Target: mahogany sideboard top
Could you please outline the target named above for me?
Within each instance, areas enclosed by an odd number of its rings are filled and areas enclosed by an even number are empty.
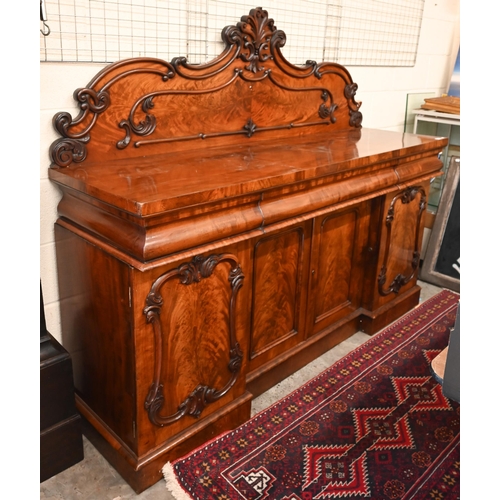
[[[280,52],[287,38],[263,9],[255,8],[235,25],[222,29],[223,52],[208,64],[191,65],[182,56],[169,62],[151,58],[126,59],[107,66],[74,95],[80,110],[75,118],[67,112],[56,113],[53,123],[60,136],[52,145],[49,177],[63,190],[55,229],[63,341],[73,355],[78,408],[95,445],[138,492],[160,479],[162,465],[249,418],[251,399],[360,329],[372,334],[416,305],[420,294],[417,280],[423,224],[430,179],[440,174],[442,164],[438,156],[448,139],[362,128],[361,104],[355,100],[357,87],[348,71],[339,64],[308,61],[300,67],[289,63]]]
[[[250,140],[245,144],[226,147],[200,147],[184,152],[170,153],[100,162],[77,164],[70,168],[52,168],[49,173],[52,180],[103,201],[137,217],[148,218],[168,211],[250,195],[282,186],[311,183],[318,179],[330,177],[329,182],[337,182],[359,175],[375,175],[377,171],[389,166],[394,170],[393,184],[398,185],[397,167],[408,161],[417,154],[427,152],[433,154],[445,145],[447,140],[374,129],[356,129],[324,132],[299,138],[285,138],[278,140]]]
[[[352,202],[369,194],[381,194],[393,188],[401,189],[420,178],[435,176],[441,165],[437,157],[447,140],[380,130],[355,128],[304,136],[269,140],[247,139],[247,144],[197,148],[186,151],[97,162],[85,162],[67,167],[51,168],[49,174],[51,179],[61,185],[70,198],[68,204],[64,198],[58,211],[105,239],[116,241],[116,228],[120,227],[123,237],[118,237],[120,249],[141,262],[147,262],[192,246],[209,242],[250,230],[264,230],[266,225],[342,202]],[[197,222],[204,227],[194,235],[185,233],[185,222],[191,227]],[[92,205],[96,213],[92,217],[88,212],[88,204]],[[160,232],[169,240],[160,242]]]

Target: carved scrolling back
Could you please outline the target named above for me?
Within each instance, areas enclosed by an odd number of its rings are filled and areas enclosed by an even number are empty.
[[[226,47],[217,58],[203,65],[190,65],[183,56],[169,62],[153,58],[133,58],[114,63],[99,72],[86,87],[75,91],[74,96],[81,110],[75,119],[67,112],[56,113],[52,121],[61,137],[52,144],[50,153],[54,168],[68,166],[74,162],[91,162],[148,155],[255,140],[255,136],[271,139],[314,133],[330,128],[341,129],[361,126],[362,116],[359,110],[361,104],[354,100],[357,87],[347,70],[339,64],[308,61],[302,66],[291,65],[283,56],[281,50],[286,41],[285,33],[277,29],[265,10],[256,7],[235,26],[227,26],[221,33]]]

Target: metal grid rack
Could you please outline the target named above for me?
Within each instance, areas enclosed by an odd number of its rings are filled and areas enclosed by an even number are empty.
[[[236,24],[241,16],[256,6],[245,0],[119,0],[45,0],[50,35],[40,34],[40,61],[97,62],[112,62],[130,57],[147,56],[169,60],[177,56],[185,55],[191,63],[203,63],[215,57],[223,50],[220,35],[222,27]],[[415,64],[425,0],[292,0],[285,3],[281,0],[269,0],[263,7],[275,21],[275,25],[287,34],[287,43],[282,52],[293,64],[303,64],[306,59],[336,62],[348,66],[411,66]]]

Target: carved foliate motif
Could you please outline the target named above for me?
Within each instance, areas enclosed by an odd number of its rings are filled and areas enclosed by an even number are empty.
[[[272,57],[270,49],[271,36],[276,30],[273,19],[269,19],[267,11],[258,8],[251,10],[248,16],[242,16],[241,20],[237,25],[238,30],[241,32],[242,50],[240,57],[242,60],[249,63],[246,69],[254,73],[264,71],[264,66],[259,65]]]
[[[126,130],[126,134],[125,138],[117,143],[117,149],[123,149],[129,145],[132,132],[140,136],[146,136],[152,133],[156,128],[156,119],[154,115],[148,113],[154,106],[153,98],[152,96],[145,99],[142,103],[141,107],[145,115],[144,119],[137,124],[134,123],[133,118],[136,111],[137,105],[132,108],[129,119],[127,120],[123,120],[119,123],[119,127]]]
[[[62,167],[67,167],[73,162],[77,163],[85,160],[87,153],[86,144],[90,138],[86,137],[79,140],[73,139],[63,139],[54,144],[51,153],[52,157],[57,164]]]
[[[354,127],[359,128],[361,127],[362,119],[363,117],[361,112],[357,111],[349,110],[350,118],[349,124]]]
[[[345,86],[344,91],[344,95],[346,98],[348,103],[350,119],[349,124],[354,127],[358,128],[361,127],[362,119],[362,114],[359,110],[360,105],[354,100],[358,87],[357,83],[353,83]]]
[[[244,129],[247,133],[245,134],[249,137],[250,137],[255,133],[257,129],[257,125],[254,123],[252,119],[249,119],[247,123],[245,124]]]
[[[329,92],[325,91],[322,94],[322,98],[325,103],[321,104],[319,110],[319,117],[325,119],[330,118],[331,123],[335,123],[336,119],[334,116],[334,112],[337,107],[337,105],[333,102],[333,98]],[[328,106],[329,101],[332,103]]]
[[[355,83],[351,83],[353,84],[346,85],[344,90],[344,94],[347,99],[352,99],[355,97],[358,87],[359,86]]]
[[[155,356],[154,378],[144,405],[150,420],[154,425],[164,426],[177,421],[186,415],[198,418],[206,406],[216,401],[228,393],[235,383],[241,370],[243,354],[236,339],[235,324],[235,303],[237,294],[243,283],[244,276],[235,256],[231,254],[220,254],[207,257],[197,256],[190,262],[183,264],[176,269],[166,273],[155,280],[147,297],[144,312],[148,323],[152,325],[155,338]],[[164,403],[163,385],[161,381],[162,367],[164,360],[168,360],[168,352],[164,353],[163,333],[160,320],[160,314],[163,304],[163,299],[160,292],[162,287],[168,280],[177,278],[181,284],[188,286],[210,277],[218,264],[224,261],[230,262],[231,267],[228,278],[231,289],[231,294],[229,308],[229,359],[228,364],[229,380],[223,388],[219,389],[200,384],[191,392],[179,406],[176,413],[167,416],[159,415]]]

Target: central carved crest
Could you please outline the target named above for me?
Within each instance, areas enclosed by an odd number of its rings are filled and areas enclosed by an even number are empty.
[[[250,64],[245,68],[254,73],[265,70],[259,63],[265,62],[267,59],[272,58],[270,51],[270,43],[273,33],[277,31],[274,25],[274,20],[268,18],[268,12],[259,7],[250,11],[249,15],[242,16],[240,22],[236,25],[242,35],[242,49],[245,51],[239,56],[242,60]]]

